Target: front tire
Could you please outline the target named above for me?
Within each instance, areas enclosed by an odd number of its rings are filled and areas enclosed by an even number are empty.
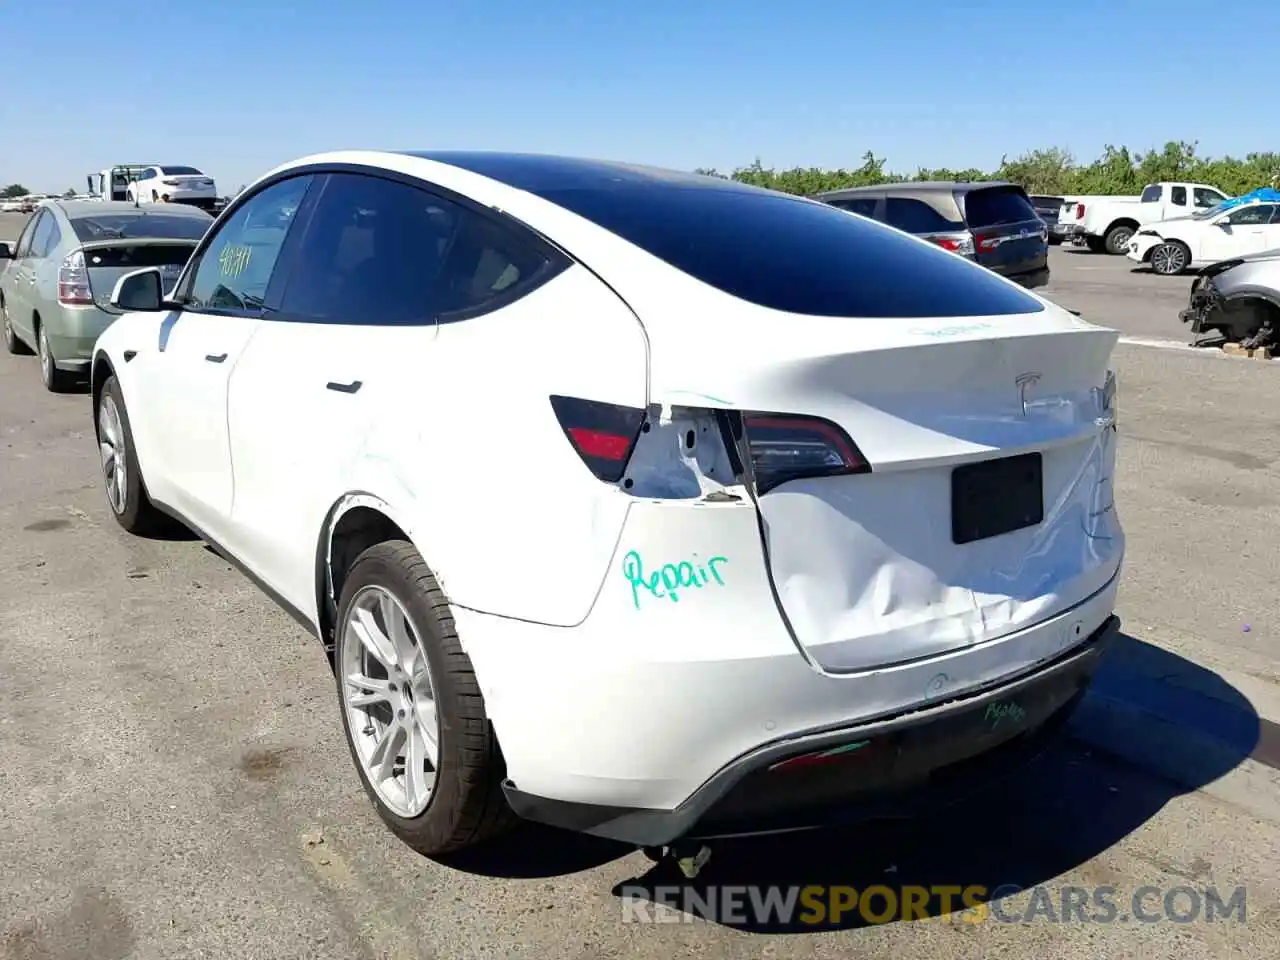
[[[163,528],[168,520],[149,500],[138,464],[128,414],[118,382],[114,376],[109,376],[103,387],[95,420],[95,428],[108,503],[117,522],[127,531],[136,535],[143,535]]]
[[[56,393],[65,393],[71,391],[77,384],[77,379],[74,374],[58,369],[50,348],[44,326],[40,324],[37,330],[37,350],[40,364],[42,381],[47,390]]]
[[[351,755],[366,792],[380,817],[403,842],[425,856],[437,856],[476,845],[506,830],[515,820],[502,791],[505,768],[470,659],[459,642],[446,598],[420,555],[408,541],[388,541],[369,548],[356,559],[344,582],[335,632],[336,683],[341,717]]]
[[[1189,266],[1191,259],[1190,249],[1186,244],[1175,240],[1160,244],[1151,251],[1150,262],[1152,270],[1157,274],[1167,276],[1173,276],[1181,274]]]

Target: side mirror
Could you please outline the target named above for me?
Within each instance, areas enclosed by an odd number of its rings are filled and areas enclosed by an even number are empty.
[[[124,275],[115,283],[110,300],[111,306],[124,311],[159,311],[162,305],[162,296],[161,275],[158,268],[144,268]]]
[[[8,242],[0,242],[0,260],[10,260],[14,259],[12,250]]]

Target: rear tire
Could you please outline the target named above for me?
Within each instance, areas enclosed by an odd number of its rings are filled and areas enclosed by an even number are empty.
[[[502,792],[505,767],[471,662],[460,644],[445,596],[417,550],[406,541],[388,541],[369,548],[355,560],[344,582],[335,631],[334,661],[340,713],[350,752],[366,792],[381,819],[404,843],[425,856],[435,857],[479,844],[507,830],[516,820]],[[433,779],[422,807],[424,788],[410,789],[408,770],[412,738],[428,736],[423,705],[428,696],[432,702],[436,749]],[[359,636],[371,622],[389,638],[394,631],[386,622],[388,593],[392,616],[403,616],[407,629],[393,648],[409,651],[394,664],[383,667]],[[402,734],[388,750],[396,754],[376,786],[370,778],[382,740],[393,737],[392,729],[398,722]],[[386,676],[392,691],[375,701],[359,692],[372,689],[349,681],[351,674],[371,678],[370,670]],[[369,620],[371,603],[377,603],[382,624]],[[353,694],[366,702],[358,706],[349,702]],[[427,766],[431,766],[431,750],[425,747]],[[403,809],[392,809],[389,798]]]
[[[68,393],[78,385],[78,379],[75,374],[58,369],[54,358],[51,352],[43,324],[39,324],[36,329],[37,343],[37,351],[40,363],[42,381],[47,390],[56,393]]]
[[[29,356],[33,352],[29,346],[19,339],[11,324],[3,299],[0,297],[0,325],[3,329],[3,338],[7,352],[12,355]]]
[[[164,529],[173,522],[155,507],[149,499],[138,463],[128,414],[118,382],[113,375],[104,383],[95,414],[95,435],[98,442],[105,488],[109,507],[120,526],[131,534],[143,535]]]
[[[1084,242],[1087,249],[1094,253],[1100,253],[1105,252],[1106,248],[1103,238],[1087,235]]]
[[[1126,224],[1119,224],[1112,227],[1105,236],[1104,245],[1107,252],[1113,255],[1121,255],[1126,252],[1128,244],[1134,233],[1134,228]]]
[[[1151,251],[1150,260],[1151,267],[1154,273],[1166,276],[1174,276],[1183,273],[1190,264],[1191,260],[1191,252],[1188,246],[1180,241],[1175,240],[1161,243]]]

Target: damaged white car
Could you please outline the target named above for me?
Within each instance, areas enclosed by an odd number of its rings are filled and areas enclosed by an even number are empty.
[[[273,171],[234,199],[169,292],[154,269],[121,278],[112,302],[126,312],[100,339],[93,364],[93,406],[109,506],[125,529],[142,533],[167,514],[179,518],[242,567],[331,650],[340,712],[356,768],[378,813],[410,846],[432,855],[471,845],[523,817],[676,853],[695,840],[914,810],[959,794],[1034,754],[1079,701],[1110,633],[1124,541],[1113,500],[1116,408],[1109,365],[1117,333],[1091,325],[962,257],[844,210],[720,179],[606,162],[507,154],[344,152],[308,157]]]

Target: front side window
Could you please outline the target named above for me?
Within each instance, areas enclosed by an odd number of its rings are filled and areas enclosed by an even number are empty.
[[[291,320],[372,325],[428,325],[450,314],[473,313],[511,301],[547,271],[552,262],[540,244],[472,210],[409,184],[364,174],[344,173],[330,175],[302,240],[281,301],[280,317]]]
[[[1260,225],[1269,223],[1276,206],[1271,204],[1256,204],[1251,206],[1236,209],[1225,218],[1225,222],[1233,226]]]
[[[1140,198],[1140,202],[1156,202],[1160,200],[1162,195],[1162,189],[1160,184],[1152,184],[1144,188]]]
[[[203,251],[186,290],[179,294],[179,299],[188,309],[260,315],[276,262],[298,209],[312,181],[311,176],[300,176],[274,183],[250,198],[221,226]]]

